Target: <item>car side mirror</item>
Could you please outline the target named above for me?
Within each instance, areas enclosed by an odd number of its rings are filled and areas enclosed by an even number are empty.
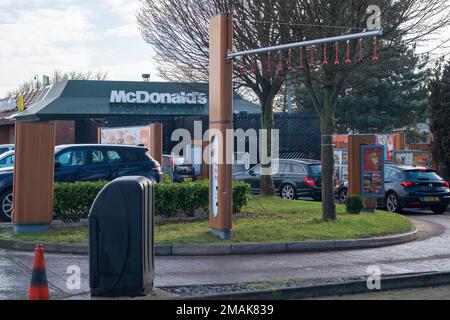
[[[55,162],[55,169],[58,169],[62,167],[62,164],[59,162]]]

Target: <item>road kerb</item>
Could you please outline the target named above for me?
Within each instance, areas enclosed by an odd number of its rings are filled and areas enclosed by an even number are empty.
[[[275,254],[292,253],[317,252],[344,250],[365,249],[402,244],[416,240],[418,237],[418,230],[407,233],[383,237],[378,237],[365,239],[343,240],[310,241],[296,242],[268,243],[251,243],[192,245],[155,245],[155,256],[206,256],[229,255]],[[46,243],[46,253],[58,253],[84,255],[88,255],[88,246],[77,244],[58,244]],[[35,243],[15,240],[0,240],[0,248],[21,251],[30,251],[34,250]]]

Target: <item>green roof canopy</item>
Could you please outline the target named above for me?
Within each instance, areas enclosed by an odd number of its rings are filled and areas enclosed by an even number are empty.
[[[208,84],[175,83],[165,82],[136,82],[112,81],[68,80],[48,87],[43,90],[38,99],[24,111],[14,116],[17,121],[37,121],[75,119],[99,119],[119,117],[152,116],[205,116],[209,115],[208,94]],[[233,101],[235,113],[241,112],[260,113],[260,106],[243,99],[240,95],[234,93]]]

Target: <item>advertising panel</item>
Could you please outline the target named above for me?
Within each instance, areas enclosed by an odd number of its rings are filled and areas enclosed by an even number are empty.
[[[394,163],[400,165],[414,165],[418,166],[431,167],[432,165],[431,152],[427,151],[395,151],[394,154]]]
[[[335,166],[338,167],[342,165],[342,155],[343,151],[341,150],[334,150],[334,156]]]
[[[397,136],[393,135],[383,134],[385,135],[376,135],[376,144],[379,144],[384,146],[385,147],[384,156],[384,160],[388,161],[392,161],[393,159],[393,155],[394,149],[395,151],[397,147],[396,144],[396,137]],[[338,135],[333,137],[333,143],[336,147],[337,146],[344,144],[344,145],[348,144],[348,135]]]
[[[338,181],[338,182],[342,182],[348,179],[348,150],[344,149],[336,149],[338,150],[334,150],[335,170],[336,177]]]
[[[104,144],[129,145],[134,146],[141,145],[149,149],[150,149],[150,126],[144,126],[140,127],[134,127],[112,128],[101,128],[101,143]]]
[[[393,153],[396,148],[396,139],[395,135],[376,135],[376,143],[385,146],[384,157],[385,161],[392,161],[393,159]]]
[[[361,145],[361,195],[366,198],[377,198],[384,197],[384,155],[385,147],[382,145]]]
[[[219,209],[219,167],[218,158],[219,146],[218,139],[216,135],[214,135],[211,140],[211,163],[210,167],[211,173],[210,171],[211,181],[211,205],[212,213],[213,217],[217,218]]]

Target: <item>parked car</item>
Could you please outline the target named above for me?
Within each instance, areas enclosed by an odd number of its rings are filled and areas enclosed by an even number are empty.
[[[15,146],[14,144],[3,144],[5,145],[0,145],[0,155],[4,154],[6,152],[14,150]]]
[[[345,204],[348,192],[348,182],[349,181],[345,180],[341,182],[336,186],[335,190],[337,198],[340,204]]]
[[[55,147],[55,182],[65,182],[88,181],[106,180],[110,181],[123,176],[144,176],[159,183],[162,181],[162,171],[159,163],[148,155],[148,149],[140,147],[123,146],[115,145],[64,145]],[[0,169],[0,219],[10,221],[13,209],[12,194],[14,167]]]
[[[314,160],[298,160],[280,159],[273,162],[278,165],[273,166],[274,170],[272,174],[276,192],[280,196],[285,199],[292,200],[302,197],[307,197],[312,198],[318,202],[321,198],[321,162]],[[260,193],[261,164],[259,164],[250,169],[250,170],[233,174],[233,179],[238,180],[242,180],[250,184],[252,192],[256,194]]]
[[[7,168],[14,167],[14,165],[15,153],[13,149],[12,151],[8,151],[0,155],[0,168]]]
[[[184,157],[167,155],[163,155],[163,173],[168,174],[172,181],[172,182],[179,183],[188,180],[196,181],[196,174],[195,167],[191,163],[187,162]]]
[[[385,197],[379,201],[378,206],[385,208],[389,211],[400,213],[406,208],[429,208],[436,214],[443,214],[447,209],[450,202],[450,194],[449,183],[445,181],[433,170],[428,168],[422,167],[399,165],[389,165],[385,165]],[[345,203],[345,198],[348,191],[348,184],[345,180],[338,188],[337,194],[341,203]]]

